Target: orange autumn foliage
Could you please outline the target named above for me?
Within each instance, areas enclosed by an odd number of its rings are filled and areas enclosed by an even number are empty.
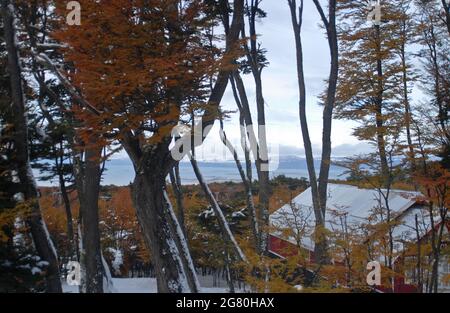
[[[180,2],[175,0],[96,1],[82,0],[83,18],[81,26],[70,27],[62,23],[61,30],[52,35],[70,47],[64,51],[65,60],[75,68],[67,73],[72,82],[89,102],[101,113],[97,115],[82,107],[74,106],[75,115],[86,124],[80,135],[85,139],[94,134],[96,141],[105,144],[114,139],[119,139],[126,131],[135,130],[152,134],[145,139],[154,144],[167,135],[178,122],[182,114],[190,111],[190,105],[204,105],[206,90],[205,80],[216,72],[219,63],[214,58],[220,51],[210,45],[204,30],[213,22],[204,13],[205,7],[203,1],[184,1],[181,10],[174,10]],[[63,16],[65,12],[61,6],[59,13]]]

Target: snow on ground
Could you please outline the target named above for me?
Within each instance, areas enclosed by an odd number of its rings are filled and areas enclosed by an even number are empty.
[[[113,278],[113,282],[114,286],[118,293],[157,293],[157,284],[155,278],[129,278],[125,279]],[[227,293],[227,288],[202,288],[202,293]],[[63,285],[63,293],[78,293],[78,286],[70,286],[64,282]]]
[[[156,279],[152,278],[133,278],[129,279],[113,279],[113,283],[115,288],[117,289],[119,293],[157,293],[157,288]]]

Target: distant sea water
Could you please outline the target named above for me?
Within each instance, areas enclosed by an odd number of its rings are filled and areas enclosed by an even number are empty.
[[[198,162],[203,175],[207,182],[229,182],[227,181],[237,182],[241,181],[236,165],[233,161],[228,161],[224,162]],[[102,185],[113,185],[122,186],[127,185],[134,180],[134,172],[133,167],[130,161],[126,159],[115,159],[107,162],[107,170],[104,175]],[[280,160],[276,170],[270,172],[271,178],[281,175],[294,178],[309,178],[306,164],[306,160],[302,158],[292,157],[280,158]],[[180,162],[180,174],[183,184],[198,184],[197,180],[189,162]],[[330,179],[345,179],[345,169],[332,165],[330,171]],[[57,181],[50,183],[39,182],[42,186],[49,185],[56,185]],[[319,159],[316,163],[316,169],[321,168]],[[254,179],[257,177],[255,168],[253,174]]]

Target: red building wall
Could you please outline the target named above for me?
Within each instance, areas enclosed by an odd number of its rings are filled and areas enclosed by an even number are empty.
[[[295,245],[287,241],[274,236],[270,234],[269,241],[269,251],[274,253],[275,255],[286,258],[297,255],[298,251],[298,247]],[[405,280],[404,277],[396,277],[394,280],[394,291],[390,288],[388,288],[381,286],[377,289],[383,292],[388,293],[418,293],[418,286],[405,284]],[[309,255],[309,261],[314,264],[314,254],[312,251],[308,251]]]

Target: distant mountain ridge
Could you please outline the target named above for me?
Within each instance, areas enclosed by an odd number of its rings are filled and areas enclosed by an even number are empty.
[[[198,161],[204,177],[208,182],[240,181],[240,175],[233,160],[228,160],[224,161]],[[134,180],[134,170],[130,159],[110,159],[107,163],[105,172],[102,183],[104,185],[113,185],[122,186],[127,185]],[[278,164],[271,162],[272,170],[270,174],[271,177],[282,175],[295,178],[308,178],[308,172],[305,158],[296,156],[288,155],[290,156],[282,156],[279,160]],[[180,172],[183,184],[196,184],[197,180],[189,162],[183,160],[180,164]],[[332,165],[330,171],[330,179],[344,178],[345,169]],[[57,185],[57,182],[40,182],[43,186],[53,185]],[[320,169],[320,158],[315,161],[316,170]],[[39,177],[38,172],[35,176]],[[339,158],[333,158],[336,160]]]

